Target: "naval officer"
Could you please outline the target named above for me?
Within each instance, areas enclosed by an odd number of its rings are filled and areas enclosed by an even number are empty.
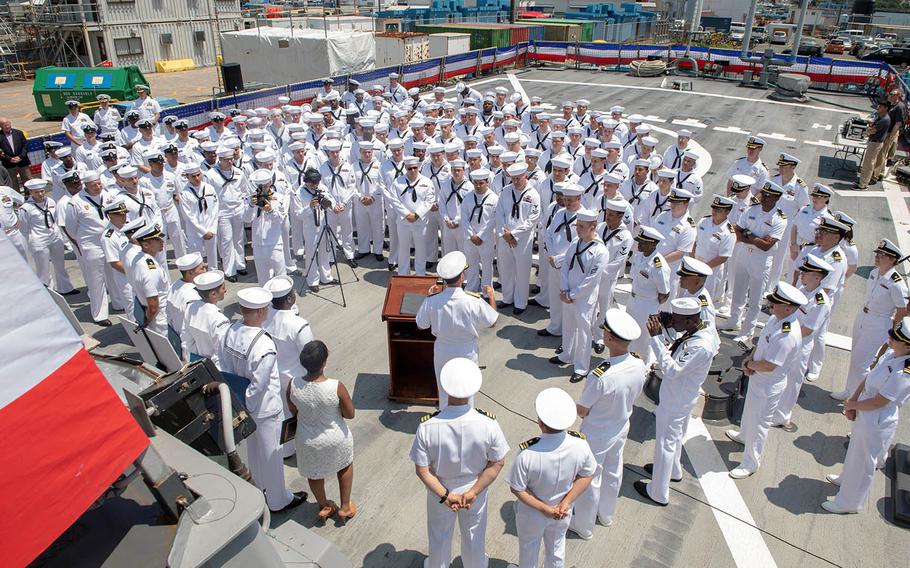
[[[741,479],[752,475],[757,471],[769,427],[787,382],[787,373],[800,351],[802,333],[797,316],[798,310],[808,302],[805,294],[791,285],[780,281],[772,293],[767,296],[772,314],[762,330],[756,346],[743,363],[743,373],[749,377],[749,385],[739,431],[731,429],[724,432],[729,439],[745,446],[742,463],[728,473],[733,479]]]
[[[421,419],[410,453],[418,477],[427,488],[427,523],[429,556],[424,563],[424,568],[448,568],[452,559],[452,538],[456,519],[460,526],[462,563],[465,568],[485,568],[489,563],[484,549],[487,517],[487,488],[500,473],[509,447],[501,428],[492,414],[473,407],[470,400],[482,387],[481,371],[474,362],[465,358],[456,358],[449,361],[441,371],[441,391],[448,394],[448,405],[443,409]]]
[[[646,380],[647,370],[641,358],[629,351],[630,342],[641,336],[641,329],[635,320],[625,312],[616,308],[606,310],[603,325],[603,341],[610,356],[588,375],[577,403],[577,413],[582,419],[581,432],[586,438],[594,455],[597,467],[590,486],[576,501],[574,514],[569,529],[583,539],[592,538],[595,521],[609,527],[612,523],[622,479],[624,446],[627,438],[634,403],[642,391]]]
[[[821,503],[822,508],[830,512],[839,514],[856,513],[864,509],[880,457],[888,451],[894,438],[899,418],[899,409],[910,396],[910,319],[905,317],[888,334],[888,350],[869,372],[845,403],[844,412],[848,420],[853,422],[852,431],[842,473],[838,475],[828,474],[826,479],[840,488],[834,499]]]
[[[135,233],[133,238],[141,248],[141,254],[133,261],[132,266],[134,270],[132,282],[136,296],[137,308],[141,305],[142,311],[136,309],[139,324],[167,338],[167,318],[166,313],[171,282],[166,265],[160,265],[155,258],[162,253],[164,248],[164,235],[161,229],[161,225],[156,223],[146,226]]]
[[[632,293],[627,305],[627,311],[636,321],[641,329],[646,329],[649,317],[658,312],[660,306],[669,298],[671,275],[669,265],[661,254],[656,249],[664,235],[649,226],[641,226],[635,240],[638,244],[638,250],[633,253],[630,272],[632,279]],[[631,348],[642,356],[646,363],[650,365],[653,360],[648,338],[644,336],[634,340]]]
[[[519,543],[519,568],[537,568],[539,561],[540,545],[544,544],[545,566],[549,568],[562,568],[565,564],[565,547],[566,533],[573,517],[573,502],[588,489],[597,470],[596,460],[583,434],[568,430],[577,418],[575,403],[568,393],[558,388],[548,388],[538,394],[534,403],[541,435],[522,443],[508,478],[511,490],[518,500],[515,506],[516,525]]]
[[[416,314],[416,325],[423,330],[429,328],[436,338],[434,345],[434,365],[439,395],[439,408],[444,409],[448,403],[448,398],[441,384],[441,370],[447,361],[457,357],[467,358],[477,364],[479,357],[479,350],[477,340],[480,328],[494,326],[498,317],[495,305],[495,296],[491,285],[485,289],[486,301],[478,294],[463,290],[464,275],[467,265],[464,253],[456,250],[445,255],[440,261],[437,268],[440,278],[445,281],[445,288],[433,287]]]
[[[249,381],[245,394],[246,405],[256,425],[256,430],[248,440],[248,460],[251,473],[256,486],[265,491],[267,505],[273,513],[289,509],[306,502],[306,492],[292,493],[285,487],[284,466],[280,451],[280,437],[282,421],[282,407],[276,349],[273,340],[261,327],[267,316],[273,294],[259,286],[240,290],[237,294],[243,320],[230,325],[225,334],[220,357],[221,371]]]
[[[169,300],[166,312],[168,323],[168,336],[179,357],[189,357],[182,350],[182,342],[181,335],[187,310],[192,302],[199,300],[200,296],[193,283],[195,277],[205,272],[207,268],[200,253],[190,253],[176,258],[176,266],[182,276],[172,283],[169,293]]]
[[[598,326],[603,319],[604,315],[611,307],[613,302],[615,287],[620,276],[624,272],[627,260],[633,244],[633,237],[627,226],[623,221],[629,205],[624,199],[618,197],[614,199],[607,199],[603,204],[605,221],[598,225],[597,230],[607,250],[608,260],[601,275],[598,293],[598,302],[597,313],[599,317],[594,319]],[[604,345],[599,338],[595,343],[594,349],[597,354],[604,352]],[[592,331],[592,335],[598,335],[597,331]]]
[[[713,359],[720,347],[716,332],[701,319],[702,305],[696,298],[687,297],[674,299],[670,303],[672,311],[669,327],[680,334],[669,347],[663,342],[660,318],[656,315],[649,318],[648,331],[652,348],[662,375],[659,397],[660,402],[656,410],[656,435],[653,464],[646,464],[644,468],[652,477],[652,481],[636,480],[633,486],[639,494],[659,505],[666,506],[669,502],[669,487],[671,481],[680,481],[682,477],[681,457],[683,442],[691,413],[700,396],[700,387],[707,377]]]
[[[193,279],[193,284],[200,298],[187,306],[181,334],[182,349],[190,362],[205,358],[209,359],[220,368],[219,358],[224,336],[230,323],[217,304],[224,299],[226,292],[224,273],[219,270],[203,271]]]

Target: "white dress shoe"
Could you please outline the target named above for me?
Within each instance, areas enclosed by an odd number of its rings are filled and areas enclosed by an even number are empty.
[[[736,442],[736,443],[744,445],[744,441],[742,440],[740,432],[732,429],[725,430],[725,435],[732,441]]]
[[[836,486],[840,486],[841,484],[840,475],[834,474],[827,474],[825,477],[826,481]]]
[[[814,382],[818,380],[820,375],[812,373],[810,373],[805,376],[805,380],[808,382]]]
[[[840,401],[845,401],[851,394],[846,391],[836,391],[838,392],[833,392],[829,394],[830,398]]]
[[[756,472],[749,470],[742,467],[737,467],[729,472],[729,476],[734,479],[743,479],[749,477]]]
[[[614,523],[613,519],[605,520],[598,516],[597,515],[596,523],[602,526],[606,527],[610,527]]]
[[[591,540],[593,537],[593,533],[583,533],[578,529],[571,526],[568,527],[568,531],[576,535],[583,540]]]
[[[838,514],[855,514],[859,512],[855,510],[848,510],[837,506],[833,500],[829,500],[821,503],[821,507],[825,510],[831,513]]]

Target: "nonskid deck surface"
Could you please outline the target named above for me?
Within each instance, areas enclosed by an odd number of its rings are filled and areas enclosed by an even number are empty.
[[[713,158],[704,177],[706,195],[724,191],[723,175],[730,163],[744,154],[745,139],[751,133],[766,139],[763,160],[773,173],[778,152],[792,153],[803,161],[796,172],[809,184],[819,180],[837,190],[830,206],[855,218],[861,268],[848,283],[829,327],[829,347],[820,380],[806,384],[794,414],[797,432],[770,431],[761,469],[750,478],[734,482],[725,474],[741,457],[740,449],[724,437],[722,426],[693,419],[684,448],[685,480],[672,486],[670,507],[660,508],[644,503],[632,487],[643,465],[652,461],[655,429],[653,404],[642,395],[637,403],[625,452],[626,469],[615,523],[608,528],[598,526],[591,542],[569,536],[567,566],[697,566],[702,568],[760,566],[901,566],[910,554],[908,532],[890,523],[889,479],[878,473],[865,513],[838,517],[824,512],[819,506],[836,488],[823,480],[826,473],[838,471],[845,455],[848,423],[828,393],[843,387],[852,323],[861,302],[874,248],[880,238],[890,238],[909,251],[907,195],[895,185],[875,186],[860,195],[848,190],[854,179],[843,173],[835,178],[832,143],[837,127],[851,115],[870,111],[867,98],[820,93],[807,105],[780,104],[767,99],[767,91],[740,87],[732,82],[693,80],[693,91],[678,92],[662,86],[664,78],[638,79],[615,73],[563,70],[527,70],[512,76],[497,76],[474,82],[481,92],[500,85],[538,95],[555,107],[565,100],[590,99],[592,109],[605,110],[616,103],[645,116],[664,150],[678,128],[688,128]],[[388,367],[385,330],[379,314],[390,274],[384,264],[367,257],[358,269],[359,283],[346,265],[341,268],[348,308],[342,308],[338,287],[328,286],[298,299],[300,311],[331,350],[328,375],[344,382],[353,394],[358,416],[351,423],[355,441],[354,498],[359,515],[346,526],[313,526],[317,507],[310,503],[295,510],[291,518],[332,541],[357,565],[372,567],[421,567],[426,550],[425,492],[407,455],[419,418],[433,409],[387,401]],[[539,390],[557,385],[577,397],[582,386],[568,384],[568,371],[547,363],[557,342],[534,333],[546,323],[545,311],[531,306],[521,317],[503,312],[496,326],[481,335],[481,364],[486,366],[484,388],[475,405],[495,413],[513,449],[507,468],[519,443],[537,434],[537,426],[517,413],[533,417],[533,401]],[[512,497],[503,476],[490,489],[487,547],[492,567],[501,568],[518,558]],[[102,352],[130,352],[132,348],[118,326],[103,330],[88,323],[85,328],[103,343]],[[237,289],[255,284],[254,273],[229,286],[225,312],[234,315]],[[285,470],[292,489],[307,489],[291,460]],[[73,298],[77,316],[90,322],[85,294]],[[898,431],[896,441],[910,441],[906,418]],[[695,219],[707,213],[708,197],[692,211]],[[72,278],[82,281],[75,261],[67,261]],[[627,301],[628,281],[622,281],[617,300]],[[337,485],[329,482],[329,496],[337,499]],[[273,526],[285,519],[275,516]]]

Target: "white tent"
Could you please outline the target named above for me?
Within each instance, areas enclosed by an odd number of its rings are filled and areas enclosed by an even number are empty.
[[[344,32],[263,27],[261,28],[225,33],[221,34],[223,58],[225,62],[240,63],[244,81],[272,84],[287,84],[316,79],[321,77],[334,76],[371,70],[375,68],[375,41],[372,33]]]

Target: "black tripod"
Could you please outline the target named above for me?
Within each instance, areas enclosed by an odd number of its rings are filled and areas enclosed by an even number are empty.
[[[346,303],[339,265],[337,261],[336,249],[340,244],[338,238],[328,222],[329,218],[327,207],[320,202],[320,206],[324,212],[323,225],[319,235],[315,244],[315,252],[312,257],[311,261],[306,268],[306,272],[304,275],[304,282],[306,282],[307,278],[314,266],[317,262],[317,258],[320,253],[320,247],[326,239],[329,246],[329,251],[331,255],[331,263],[334,264],[336,276],[341,293],[342,302],[342,306],[346,308]],[[353,267],[349,265],[355,280],[359,282],[359,278]]]

